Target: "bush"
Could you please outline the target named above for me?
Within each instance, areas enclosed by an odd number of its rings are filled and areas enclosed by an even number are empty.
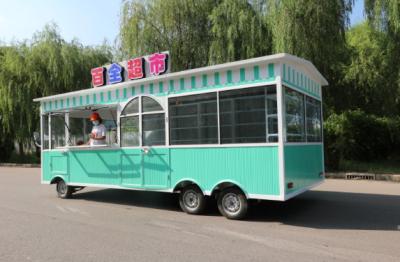
[[[341,114],[333,114],[327,118],[324,124],[325,154],[327,167],[331,169],[338,169],[339,165],[341,159],[361,161],[367,161],[385,159],[390,155],[397,153],[400,143],[400,118],[377,117],[373,115],[368,115],[364,112],[360,110],[353,111],[346,111]]]

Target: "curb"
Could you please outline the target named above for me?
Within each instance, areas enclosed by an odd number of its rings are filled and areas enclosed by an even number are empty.
[[[325,177],[329,179],[336,179],[357,180],[371,180],[382,181],[399,182],[400,184],[400,174],[383,174],[367,173],[347,172],[329,173],[325,173]]]
[[[42,166],[39,164],[28,164],[12,163],[0,163],[0,167],[17,167],[34,168],[39,168]]]

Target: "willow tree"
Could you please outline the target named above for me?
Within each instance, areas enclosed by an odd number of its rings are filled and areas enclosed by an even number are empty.
[[[349,51],[350,63],[344,67],[344,81],[346,82],[347,102],[346,109],[361,109],[369,114],[385,116],[395,115],[399,113],[396,108],[396,104],[399,96],[396,85],[391,81],[395,81],[393,73],[392,54],[388,48],[389,37],[385,33],[377,30],[368,23],[364,22],[353,27],[346,33],[346,37]]]
[[[328,1],[312,0],[271,0],[267,2],[266,15],[266,20],[272,33],[273,53],[285,52],[305,58],[313,62],[326,78],[331,85],[324,89],[325,101],[325,112],[332,110],[336,110],[341,107],[342,98],[346,96],[345,90],[342,84],[342,65],[348,63],[345,36],[345,32],[349,25],[349,15],[352,9],[353,0],[332,0]]]
[[[365,0],[365,12],[369,23],[375,30],[384,34],[388,40],[383,48],[386,55],[383,57],[390,66],[389,70],[385,72],[385,83],[389,83],[391,85],[390,90],[392,91],[391,98],[396,98],[397,110],[393,112],[399,114],[400,112],[400,65],[397,60],[400,56],[400,0]],[[396,90],[392,89],[396,86]]]
[[[145,1],[133,0],[126,0],[122,3],[119,41],[118,43],[121,59],[138,56],[151,53],[169,50],[171,52],[172,70],[174,71],[205,66],[208,61],[209,44],[210,40],[209,35],[210,26],[208,20],[208,15],[211,11],[216,1],[217,0],[172,0],[168,1],[160,0]]]
[[[210,49],[210,64],[220,63],[245,59],[265,55],[269,53],[271,48],[267,27],[262,18],[262,3],[258,1],[251,3],[246,0],[222,0],[213,10],[209,17],[211,26],[211,35],[212,39]]]
[[[396,0],[364,0],[365,12],[369,21],[374,25],[374,27],[382,30],[391,32],[395,34],[400,35],[400,1]]]
[[[1,133],[6,134],[9,140],[18,142],[20,146],[20,152],[23,152],[23,145],[30,145],[32,132],[38,129],[39,121],[39,108],[37,103],[33,103],[33,98],[56,94],[90,87],[90,68],[104,64],[111,61],[111,53],[107,47],[84,47],[75,40],[71,42],[67,42],[60,37],[56,25],[47,25],[44,30],[35,34],[32,40],[19,43],[14,43],[10,46],[1,48],[0,61],[0,123]]]

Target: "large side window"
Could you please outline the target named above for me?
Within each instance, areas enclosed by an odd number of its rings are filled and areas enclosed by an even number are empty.
[[[306,124],[307,138],[307,142],[321,142],[322,138],[321,131],[321,102],[317,100],[310,97],[306,97]]]
[[[260,87],[226,91],[220,93],[220,127],[221,143],[254,143],[277,142],[278,138],[277,110],[276,97],[276,90],[275,86],[269,86],[267,87]]]
[[[65,136],[65,114],[61,113],[57,113],[59,114],[52,114],[51,117],[51,148],[54,149],[59,147],[63,147],[66,145]]]
[[[153,99],[149,97],[144,96],[142,99],[142,137],[143,145],[146,146],[161,145],[165,145],[165,113],[162,113],[163,109],[159,103]]]
[[[120,122],[121,136],[121,147],[140,146],[141,142],[143,146],[165,145],[165,114],[161,105],[155,100],[149,97],[143,96],[144,97],[132,99],[125,107],[121,114]],[[141,126],[142,132],[140,132],[140,120],[142,121]]]
[[[203,94],[171,98],[169,100],[169,113],[170,135],[170,145],[195,144],[218,144],[218,130],[217,97],[216,93]]]
[[[121,140],[121,147],[135,146],[140,146],[139,123],[139,98],[135,98],[128,103],[125,108],[122,112],[120,120]]]
[[[286,112],[285,111],[286,127],[286,134],[287,142],[306,142],[305,132],[305,128],[304,101],[304,95],[298,92],[285,87],[284,98],[285,102],[285,106]]]

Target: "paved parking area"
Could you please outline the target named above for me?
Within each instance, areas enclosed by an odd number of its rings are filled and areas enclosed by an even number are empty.
[[[176,195],[161,193],[103,189],[85,189],[69,200],[57,199],[54,186],[40,185],[40,168],[10,168],[0,167],[0,261],[288,261],[400,261],[400,184],[387,182],[328,180],[319,187],[285,203],[265,201],[251,206],[248,219],[244,221],[230,221],[219,215],[213,204],[206,215],[192,216],[182,213],[179,209]]]

